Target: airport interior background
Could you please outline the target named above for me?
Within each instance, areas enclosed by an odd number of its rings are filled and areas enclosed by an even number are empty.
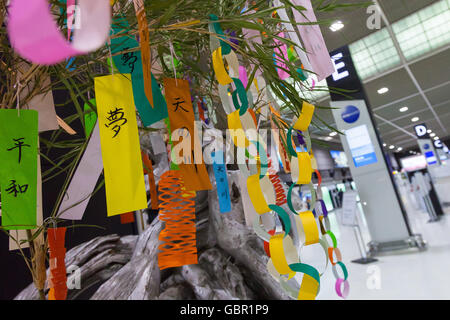
[[[326,212],[327,225],[337,240],[348,277],[349,291],[335,293],[336,264],[326,258],[329,269],[321,277],[316,300],[341,299],[344,295],[348,300],[411,299],[449,299],[450,278],[445,275],[450,265],[450,0],[379,0],[374,2],[380,12],[366,7],[349,10],[316,11],[322,34],[334,65],[334,74],[312,85],[323,90],[299,91],[300,95],[317,106],[314,114],[329,126],[309,128],[316,168],[311,182],[321,195],[322,213]],[[107,217],[104,186],[100,185],[98,192],[90,200],[81,223],[85,225],[99,225],[103,228],[68,228],[65,245],[67,252],[97,237],[107,237],[114,234],[125,239],[141,235],[158,220],[158,211],[153,207],[132,213],[129,222],[118,216]],[[13,299],[21,293],[23,299],[33,299],[36,293],[31,286],[33,278],[17,251],[10,251],[11,244],[6,234],[0,232],[0,299]],[[284,159],[279,155],[271,159],[284,187],[302,208],[316,209],[316,194],[312,195],[310,184],[294,185]],[[131,267],[115,255],[110,262],[116,269],[107,268],[99,276],[85,275],[94,279],[87,289],[78,294],[76,289],[69,289],[71,299],[88,299],[121,268]],[[42,184],[44,217],[59,197],[53,190],[59,189],[65,180],[58,177]],[[326,268],[323,255],[310,245],[301,248],[302,260],[320,270]],[[157,184],[162,178],[163,168],[158,166],[162,155],[149,152]],[[67,104],[68,90],[53,90],[54,105]],[[63,119],[72,115],[77,107],[72,104],[66,108],[57,107],[58,116]],[[290,123],[296,115],[287,111],[279,118]],[[229,183],[232,199],[239,183]],[[78,132],[83,132],[83,126],[74,122],[71,127]],[[331,88],[349,90],[345,96],[336,93]],[[195,104],[195,116],[206,113]],[[149,197],[151,184],[146,175],[146,186]],[[152,138],[149,143],[153,149],[158,142]],[[277,220],[276,225],[286,227],[286,222]],[[269,139],[268,149],[278,144]],[[78,261],[88,270],[90,263]],[[50,139],[50,133],[45,132],[40,136]],[[195,298],[200,299],[197,292],[192,289]],[[362,1],[348,0],[346,4]],[[99,298],[112,298],[106,294]],[[303,151],[298,145],[296,151]],[[227,166],[230,171],[237,169]]]

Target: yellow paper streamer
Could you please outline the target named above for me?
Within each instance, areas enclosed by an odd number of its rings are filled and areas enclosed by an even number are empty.
[[[269,207],[262,191],[259,178],[259,174],[254,174],[256,175],[252,175],[247,178],[247,189],[252,203],[254,207],[256,212],[259,214],[263,214],[267,212],[271,211]]]
[[[111,216],[147,208],[147,200],[141,155],[134,101],[130,75],[125,73],[120,75],[112,75],[95,78],[95,87],[102,154],[104,169],[106,197],[108,216]]]
[[[231,78],[228,74],[225,68],[223,60],[222,52],[222,48],[220,47],[213,52],[212,57],[213,66],[218,82],[222,85],[226,85],[232,82]]]
[[[296,129],[302,131],[306,131],[311,123],[315,107],[311,104],[303,100],[302,111],[298,119],[294,125],[294,129]]]

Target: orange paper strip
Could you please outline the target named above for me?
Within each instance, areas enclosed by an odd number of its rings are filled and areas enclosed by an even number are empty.
[[[159,247],[158,260],[160,270],[172,267],[177,267],[185,265],[198,263],[196,242],[195,213],[195,194],[184,191],[184,183],[179,171],[170,170],[164,173],[159,181],[160,203],[159,219],[165,222],[165,228],[159,233],[159,240],[162,242]]]
[[[159,206],[156,185],[151,161],[148,156],[145,152],[141,151],[142,155],[144,171],[145,172],[143,173],[148,175],[150,187],[151,207],[154,210],[158,210]]]
[[[187,80],[177,79],[166,79],[164,81],[165,94],[168,108],[168,112],[172,134],[174,136],[176,130],[183,129],[189,132],[182,135],[186,137],[176,136],[179,141],[173,141],[173,146],[172,150],[178,150],[177,146],[182,143],[188,143],[184,139],[190,138],[190,145],[187,152],[191,154],[181,154],[182,163],[177,163],[186,188],[189,191],[210,190],[212,188],[206,168],[203,162],[201,144],[194,125],[195,118],[189,90],[189,84]],[[176,151],[175,156],[179,156]]]

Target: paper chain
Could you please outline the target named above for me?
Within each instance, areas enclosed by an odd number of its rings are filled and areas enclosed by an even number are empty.
[[[269,272],[280,284],[283,289],[291,298],[305,300],[315,299],[320,289],[320,277],[326,270],[321,273],[314,267],[301,262],[298,252],[289,233],[291,229],[291,221],[295,221],[295,228],[301,245],[299,249],[305,246],[319,244],[324,252],[327,267],[329,261],[332,265],[333,273],[337,280],[335,286],[336,291],[339,296],[345,298],[349,293],[348,273],[337,245],[336,237],[329,229],[329,223],[325,206],[322,200],[316,201],[316,191],[311,180],[313,170],[318,174],[320,188],[321,178],[317,168],[313,168],[313,158],[308,130],[314,111],[314,106],[306,102],[303,103],[301,115],[288,131],[287,140],[288,153],[291,157],[291,174],[293,183],[288,192],[287,199],[288,206],[293,215],[288,214],[281,206],[284,199],[280,189],[281,185],[278,177],[268,170],[271,178],[267,179],[267,169],[270,165],[267,156],[267,149],[258,134],[252,136],[249,132],[256,132],[257,124],[250,107],[253,103],[251,91],[247,93],[239,77],[243,75],[243,71],[234,52],[226,41],[217,16],[211,14],[209,28],[211,33],[210,42],[213,66],[219,87],[219,93],[223,107],[228,117],[228,125],[236,147],[246,149],[249,158],[255,158],[259,160],[258,164],[239,165],[239,169],[247,178],[247,185],[250,198],[255,210],[260,216],[256,217],[253,225],[255,233],[265,241],[265,248],[269,258],[267,266]],[[311,191],[311,207],[314,211],[297,212],[293,206],[291,197],[293,188],[301,184],[308,185]],[[261,226],[261,216],[271,212],[276,213],[284,225],[284,231],[266,230]],[[303,152],[296,152],[292,138],[292,134],[298,134],[298,130],[302,132]],[[303,274],[299,288],[297,282],[291,280],[298,273]],[[233,84],[235,89],[231,92],[232,104],[230,102],[228,90]],[[344,275],[342,279],[337,271],[336,266],[340,267]],[[256,154],[252,154],[250,147],[253,143],[256,147]],[[321,234],[319,238],[319,230],[314,213],[318,217]],[[328,245],[327,235],[332,240],[333,246]],[[266,98],[275,103],[269,96],[266,89]],[[228,72],[223,61],[228,63]]]

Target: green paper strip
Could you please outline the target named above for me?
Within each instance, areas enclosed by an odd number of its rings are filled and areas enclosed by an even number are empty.
[[[36,228],[37,218],[37,178],[38,124],[38,112],[34,110],[20,110],[20,117],[17,110],[13,109],[2,109],[0,112],[0,157],[1,161],[0,172],[0,183],[2,206],[2,226],[8,230],[31,229]]]
[[[234,105],[237,111],[239,108],[239,114],[240,116],[244,115],[247,111],[248,107],[248,99],[247,94],[241,80],[237,78],[232,78],[236,87],[236,89],[232,94],[232,98]],[[239,100],[238,102],[237,96],[239,96],[239,98],[242,104],[239,104]]]
[[[221,23],[215,22],[212,23],[215,33],[219,35],[220,43],[220,44],[222,48],[222,55],[226,55],[230,53],[231,51],[231,46],[227,43],[222,40],[222,39],[226,39],[226,38],[220,24]],[[211,20],[216,21],[218,20],[218,17],[216,15],[212,14],[209,15]]]
[[[343,272],[344,276],[344,281],[347,280],[348,276],[348,271],[345,265],[340,261],[338,261],[336,265],[339,265],[341,268]],[[336,267],[334,264],[333,268],[333,272],[337,280],[339,278],[339,274],[338,276],[336,269],[335,269]]]
[[[289,208],[294,214],[298,215],[298,214],[294,208],[292,202],[292,197],[291,199],[293,189],[296,185],[297,184],[293,183],[288,190],[287,197],[287,203]]]
[[[113,56],[114,63],[119,72],[125,74],[130,73],[132,78],[133,95],[135,104],[144,126],[149,126],[163,119],[168,117],[167,104],[159,86],[152,73],[151,77],[151,81],[153,97],[153,102],[154,106],[152,107],[147,98],[144,89],[143,71],[141,53],[139,50],[134,52],[126,53],[125,54]],[[111,39],[112,53],[116,53],[128,49],[139,47],[139,43],[133,37],[125,36]],[[113,26],[113,34],[116,34],[124,30],[128,30],[129,28],[128,22],[124,19],[118,18]],[[116,24],[121,22],[121,27]]]
[[[90,137],[91,134],[96,124],[97,120],[97,115],[96,113],[87,102],[84,105],[84,111],[85,131],[86,137]],[[96,106],[96,99],[90,99],[89,101],[92,105]]]
[[[272,210],[276,212],[283,222],[284,223],[285,231],[284,229],[285,235],[284,234],[285,238],[289,233],[291,229],[291,221],[289,217],[289,216],[284,209],[276,205],[272,205],[272,204],[268,207]]]
[[[300,272],[308,275],[315,279],[320,285],[320,276],[318,271],[313,267],[307,264],[300,263],[296,263],[294,264],[290,264],[289,266],[291,269],[292,270],[296,272]]]
[[[288,149],[289,154],[293,157],[297,158],[297,153],[292,144],[292,135],[293,127],[291,126],[288,130],[287,137],[287,141],[286,141]]]
[[[337,248],[337,240],[333,232],[329,230],[325,233],[329,235],[332,241],[334,249],[335,248]]]

